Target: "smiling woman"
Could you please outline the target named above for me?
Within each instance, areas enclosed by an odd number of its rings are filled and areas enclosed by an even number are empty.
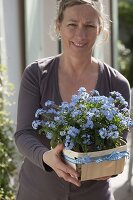
[[[88,52],[92,53],[92,48],[95,42],[97,37],[99,34],[101,29],[98,16],[95,10],[90,7],[90,5],[84,5],[78,6],[80,5],[76,5],[71,7],[67,7],[64,12],[63,19],[61,22],[57,20],[57,30],[61,36],[63,48],[64,53],[68,54],[72,56],[73,56],[78,53],[78,55],[84,59],[88,53]]]
[[[82,181],[78,180],[78,171],[74,170],[72,167],[65,163],[61,155],[64,148],[63,144],[58,144],[55,148],[51,149],[49,140],[44,136],[38,134],[38,130],[33,129],[32,124],[36,110],[39,108],[46,110],[45,102],[48,100],[53,101],[59,106],[63,102],[70,102],[73,94],[75,94],[80,87],[84,87],[89,94],[94,89],[98,90],[100,95],[109,96],[109,93],[114,90],[122,94],[122,95],[129,104],[130,98],[130,89],[128,81],[117,71],[101,61],[95,59],[92,55],[94,45],[97,38],[101,32],[106,30],[106,19],[101,2],[100,1],[80,0],[61,0],[59,3],[56,22],[56,31],[60,36],[63,48],[62,54],[53,57],[40,59],[26,67],[22,79],[19,96],[17,129],[15,135],[16,144],[19,150],[25,157],[25,159],[20,174],[20,185],[17,197],[17,200],[70,200],[89,200],[97,200],[98,198],[104,200],[115,200],[110,190],[109,183],[109,177],[101,177],[100,179],[94,180]],[[126,132],[122,137],[126,138]]]

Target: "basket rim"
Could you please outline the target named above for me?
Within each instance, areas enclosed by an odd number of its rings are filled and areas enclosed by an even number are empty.
[[[118,152],[127,151],[127,145],[125,141],[123,139],[122,141],[122,145],[118,147],[110,149],[98,151],[92,152],[88,152],[82,153],[80,152],[76,152],[72,150],[63,149],[65,150],[63,150],[63,154],[64,154],[70,157],[71,158],[76,158],[86,156],[94,157],[107,155],[112,153],[114,152]]]

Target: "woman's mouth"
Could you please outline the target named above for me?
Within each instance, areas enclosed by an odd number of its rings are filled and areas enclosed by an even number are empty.
[[[79,48],[81,48],[85,46],[87,44],[83,43],[80,43],[72,42],[73,45]]]

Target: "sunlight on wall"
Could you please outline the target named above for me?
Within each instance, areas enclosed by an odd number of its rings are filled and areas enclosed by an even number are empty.
[[[54,18],[56,3],[52,0],[46,1],[48,0],[27,0],[29,1],[25,1],[25,15],[26,35],[26,63],[28,64],[39,58],[50,56],[57,53],[57,43],[56,41],[52,41],[49,35],[49,31],[51,22],[51,19]]]

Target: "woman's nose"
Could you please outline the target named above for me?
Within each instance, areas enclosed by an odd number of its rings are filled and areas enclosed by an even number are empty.
[[[76,37],[81,39],[85,39],[87,35],[85,28],[81,27],[83,28],[77,28],[75,35]]]

